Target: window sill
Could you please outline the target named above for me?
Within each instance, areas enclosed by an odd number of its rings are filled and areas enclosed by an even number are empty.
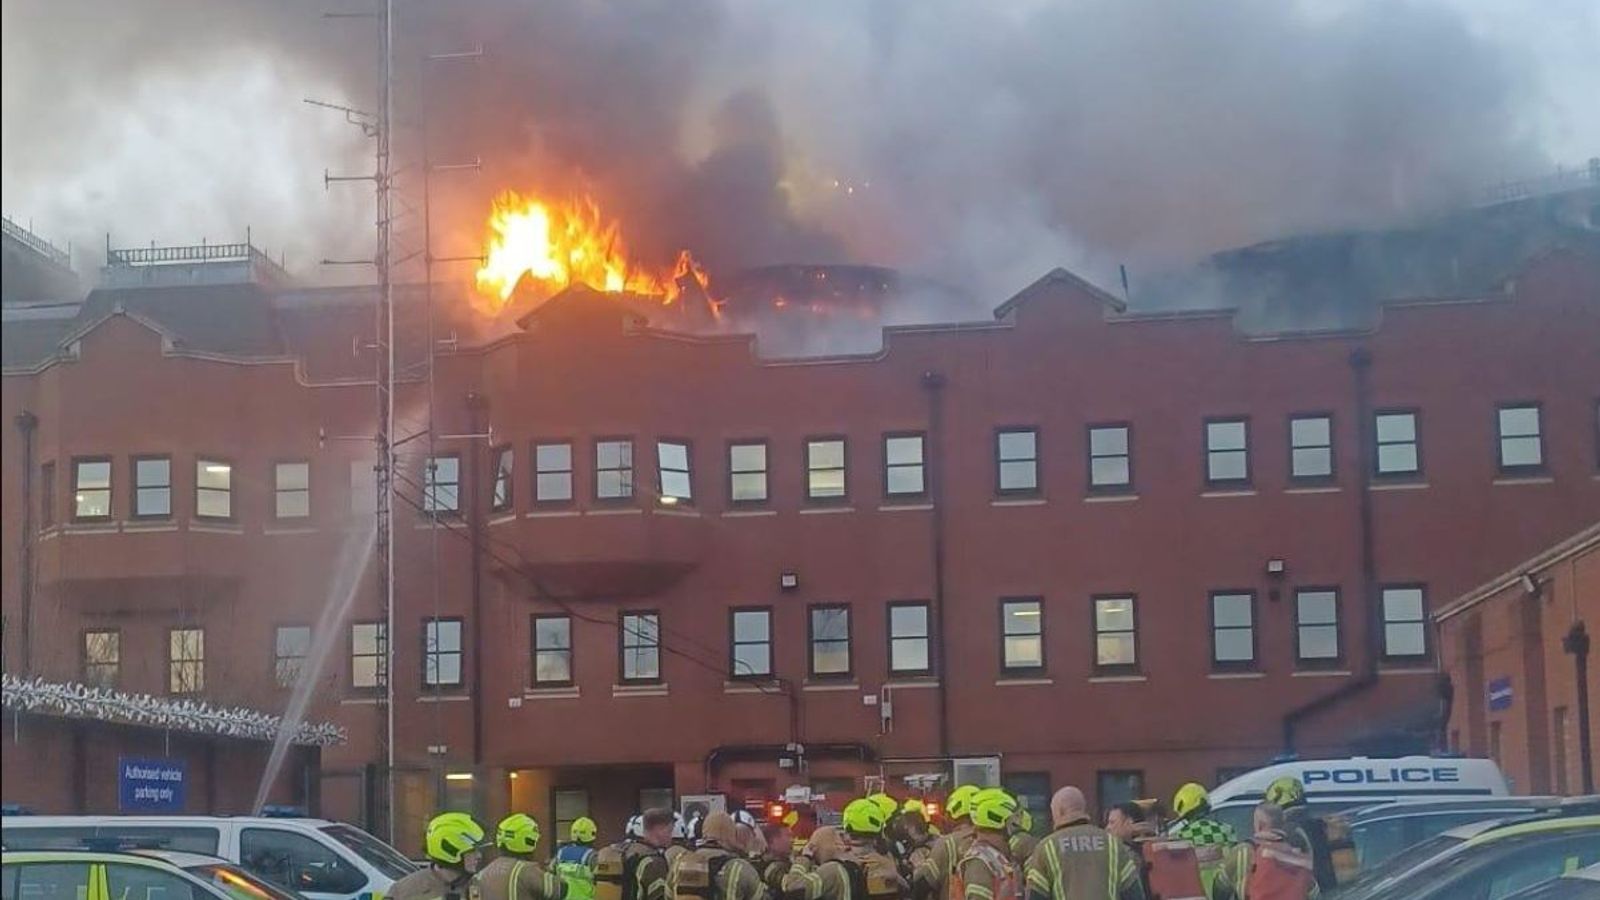
[[[664,683],[636,684],[613,684],[612,689],[612,698],[633,697],[663,697],[669,695],[669,685]]]
[[[878,506],[876,511],[883,512],[908,511],[926,511],[934,509],[932,502],[922,502],[924,503],[904,504],[886,504]]]
[[[1265,673],[1261,672],[1213,672],[1207,674],[1207,678],[1213,680],[1255,680],[1265,678]]]
[[[830,514],[853,513],[857,510],[852,506],[820,506],[803,508],[799,510],[799,515],[825,515]]]
[[[1369,485],[1369,491],[1394,491],[1419,490],[1428,488],[1429,484],[1424,481],[1402,481],[1400,482],[1380,482]]]
[[[1031,507],[1042,506],[1046,504],[1046,499],[1042,497],[1023,497],[1021,498],[1007,499],[999,498],[991,500],[990,505],[993,507]]]
[[[754,678],[749,680],[733,681],[724,681],[722,691],[726,694],[763,694],[779,692],[783,689],[775,680]]]
[[[860,684],[854,681],[830,682],[825,681],[808,681],[801,687],[804,692],[835,692],[860,691]]]
[[[699,510],[678,504],[657,506],[651,510],[652,515],[686,518],[699,518],[703,515]]]
[[[528,519],[576,517],[583,514],[580,510],[574,509],[551,509],[553,510],[531,511],[523,514],[523,517]]]
[[[263,529],[263,534],[268,535],[293,535],[314,534],[319,530],[312,526],[301,526],[299,527],[268,527]]]
[[[1303,486],[1286,488],[1284,494],[1305,495],[1329,494],[1342,492],[1342,488],[1337,485],[1321,485],[1317,486]]]
[[[372,696],[359,695],[355,696],[345,697],[340,700],[341,705],[381,705],[385,703],[385,699],[382,695]]]
[[[1217,498],[1248,497],[1257,495],[1258,491],[1253,488],[1239,488],[1235,489],[1225,488],[1213,488],[1202,492],[1200,495],[1203,498]]]
[[[1039,677],[1029,678],[1025,677],[1007,678],[1003,677],[994,682],[996,687],[1015,686],[1045,686],[1054,684],[1054,679],[1050,677]]]
[[[581,697],[581,692],[577,685],[568,686],[537,688],[525,688],[520,699],[525,700],[575,699]],[[513,700],[519,699],[513,696]]]
[[[1101,675],[1088,677],[1088,684],[1140,683],[1147,682],[1149,676],[1141,674],[1128,674],[1126,675]]]
[[[761,517],[769,517],[777,515],[777,511],[770,509],[736,509],[722,512],[721,517],[726,518]]]
[[[176,522],[169,520],[147,520],[143,521],[132,521],[123,523],[121,530],[125,533],[158,533],[175,532],[179,529]]]
[[[99,522],[76,522],[61,526],[60,532],[67,535],[90,534],[109,534],[119,532],[120,528],[119,523],[115,521],[101,521]]]
[[[1438,675],[1438,670],[1431,667],[1412,667],[1396,666],[1394,667],[1380,667],[1377,673],[1381,676],[1394,675],[1403,676],[1426,675]]]
[[[896,690],[909,689],[938,688],[941,684],[938,678],[930,676],[904,676],[899,680],[886,681],[883,687]]]
[[[516,512],[506,512],[492,515],[486,522],[486,524],[492,526],[514,521],[518,518]]]
[[[1528,474],[1530,475],[1503,475],[1494,479],[1492,484],[1500,486],[1551,484],[1555,481],[1554,476]]]
[[[1083,498],[1083,502],[1088,503],[1117,503],[1137,501],[1141,495],[1135,493],[1114,493],[1110,494],[1093,494],[1087,495]]]
[[[470,694],[446,693],[434,693],[432,687],[424,687],[421,694],[415,699],[417,703],[434,703],[465,702],[471,699]],[[452,691],[461,689],[459,685],[451,685]]]
[[[628,507],[589,509],[584,511],[582,515],[589,516],[630,516],[643,514],[643,509],[636,506],[630,506]]]
[[[1315,669],[1307,669],[1305,670],[1298,670],[1291,673],[1291,677],[1300,678],[1317,678],[1340,677],[1348,677],[1352,675],[1351,670],[1336,669],[1319,670]]]
[[[197,533],[242,535],[244,531],[243,525],[223,522],[213,523],[196,520],[189,523],[188,531]]]

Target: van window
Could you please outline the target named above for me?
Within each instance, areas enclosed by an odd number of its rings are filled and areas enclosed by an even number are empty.
[[[107,886],[110,900],[210,900],[202,892],[198,898],[194,885],[177,874],[151,866],[117,863],[106,863]]]
[[[323,832],[354,852],[380,873],[394,880],[398,880],[416,871],[418,867],[392,847],[362,830],[346,824],[333,824],[320,828]]]
[[[368,879],[361,871],[331,848],[312,838],[289,830],[266,828],[245,828],[240,835],[240,865],[256,875],[281,886],[304,893],[354,894],[365,888]]]
[[[218,852],[219,832],[216,828],[200,826],[139,826],[108,823],[97,828],[97,836],[123,838],[140,847],[191,852],[215,856]]]
[[[4,866],[2,886],[3,900],[83,900],[87,893],[89,882],[89,864],[84,862],[44,863],[16,863],[7,862]]]

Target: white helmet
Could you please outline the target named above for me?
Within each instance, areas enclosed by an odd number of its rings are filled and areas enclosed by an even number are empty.
[[[751,828],[758,828],[759,826],[753,814],[748,809],[740,808],[735,810],[732,817],[736,825],[745,825]]]
[[[643,816],[636,814],[629,818],[625,826],[624,833],[625,837],[636,839],[642,838],[644,833],[643,824]]]
[[[674,813],[674,819],[671,834],[672,840],[687,840],[690,836],[689,825],[680,813]]]

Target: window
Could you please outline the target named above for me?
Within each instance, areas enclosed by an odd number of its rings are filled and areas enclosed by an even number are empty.
[[[846,444],[843,438],[809,439],[806,445],[807,479],[807,498],[814,500],[841,499],[846,497]]]
[[[659,493],[662,503],[692,503],[692,482],[689,444],[679,441],[658,441],[658,458]]]
[[[224,461],[199,459],[196,466],[196,506],[195,513],[197,517],[226,519],[232,517],[231,496],[231,480],[232,464]]]
[[[892,674],[909,675],[923,675],[931,673],[930,639],[930,605],[924,602],[914,601],[910,602],[896,602],[888,604],[889,669]]]
[[[94,686],[111,688],[116,686],[120,675],[120,632],[116,630],[93,630],[84,632],[83,661],[83,675],[85,683]]]
[[[920,434],[886,435],[884,439],[885,469],[884,482],[885,496],[919,496],[926,493],[926,482],[924,460],[924,436]]]
[[[1042,602],[1036,598],[1022,599],[1007,599],[1001,601],[1002,644],[1002,672],[1008,674],[1043,670],[1044,663]]]
[[[305,518],[310,516],[309,473],[309,464],[305,462],[275,463],[274,472],[275,498],[275,517],[279,519]]]
[[[367,885],[367,877],[343,856],[321,842],[286,829],[278,828],[253,827],[241,829],[239,840],[239,859],[251,861],[249,867],[251,872],[271,882],[296,891],[337,894],[349,894],[362,891]],[[154,894],[148,900],[172,900]]]
[[[603,440],[596,442],[596,498],[604,500],[625,499],[633,497],[633,446],[631,440]]]
[[[1001,779],[1001,786],[1015,797],[1021,807],[1029,812],[1033,820],[1035,833],[1041,835],[1051,830],[1051,819],[1049,804],[1052,793],[1049,773],[1005,773]]]
[[[1499,441],[1499,469],[1508,473],[1536,471],[1543,469],[1541,422],[1541,408],[1536,404],[1501,405],[1497,411],[1497,422]]]
[[[1375,432],[1375,476],[1404,477],[1418,474],[1421,470],[1417,418],[1415,411],[1391,411],[1377,413],[1374,420]]]
[[[40,518],[41,528],[49,528],[55,526],[57,513],[56,500],[56,466],[54,462],[49,462],[42,465],[40,471]]]
[[[196,900],[207,896],[205,891],[196,889],[192,884],[176,873],[153,866],[110,862],[104,864],[106,896],[120,898],[147,898],[151,900]]]
[[[108,519],[111,515],[111,461],[107,459],[74,459],[74,518],[78,520]]]
[[[573,652],[571,626],[571,620],[568,616],[536,615],[532,617],[533,649],[533,679],[535,686],[567,685],[573,682]]]
[[[512,470],[514,455],[513,447],[498,447],[494,453],[495,466],[491,497],[491,512],[505,512],[511,508],[514,495],[513,491]]]
[[[133,515],[137,518],[152,518],[167,517],[171,515],[171,463],[168,457],[134,457],[133,464],[135,489]]]
[[[730,677],[735,678],[762,677],[772,675],[771,612],[769,608],[732,609],[731,616],[731,626]]]
[[[454,513],[460,510],[460,459],[454,454],[427,458],[424,472],[423,511],[437,513]]]
[[[1291,478],[1296,481],[1326,481],[1332,479],[1334,472],[1334,460],[1332,446],[1331,417],[1325,414],[1293,416],[1289,419]]]
[[[386,624],[382,622],[358,622],[351,625],[351,687],[359,689],[371,689],[384,687],[386,683],[387,669]]]
[[[839,605],[809,607],[810,674],[814,676],[848,676],[851,671],[850,630],[850,611],[848,607]]]
[[[1331,588],[1303,588],[1296,591],[1297,659],[1303,663],[1334,662],[1341,658],[1338,591]]]
[[[570,503],[573,498],[572,444],[565,442],[534,444],[535,472],[534,487],[535,491],[534,502],[540,504],[555,504]]]
[[[1102,770],[1097,773],[1097,794],[1096,798],[1100,811],[1100,819],[1103,820],[1106,812],[1118,804],[1135,801],[1145,796],[1143,772],[1138,770]]]
[[[584,788],[558,788],[553,791],[552,806],[557,842],[569,840],[571,824],[578,818],[588,816],[590,812],[588,791]]]
[[[1038,431],[1032,428],[1012,428],[997,430],[996,438],[997,492],[1001,494],[1023,494],[1037,492],[1039,486],[1038,463]]]
[[[424,664],[423,683],[427,686],[458,686],[462,684],[463,637],[463,626],[461,618],[431,618],[424,621]]]
[[[204,689],[204,630],[196,628],[174,628],[169,630],[169,691],[174,694],[198,693]]]
[[[353,516],[370,517],[375,515],[376,507],[376,472],[374,463],[367,459],[349,461],[349,483],[350,511]]]
[[[1207,482],[1212,485],[1247,484],[1250,478],[1248,455],[1248,421],[1244,419],[1224,419],[1220,420],[1210,420],[1205,423],[1207,462]]]
[[[1421,586],[1389,586],[1382,589],[1381,594],[1384,629],[1384,656],[1391,659],[1424,658],[1427,654],[1426,620],[1424,590]]]
[[[658,614],[651,612],[623,613],[621,620],[621,677],[624,682],[639,681],[654,681],[660,679],[660,639]]]
[[[1096,644],[1095,669],[1108,672],[1136,670],[1138,664],[1136,630],[1135,598],[1129,595],[1098,597],[1093,599],[1094,625]]]
[[[766,442],[741,442],[729,444],[730,500],[735,503],[758,503],[768,500],[767,447]]]
[[[1089,427],[1088,438],[1089,487],[1092,492],[1111,492],[1129,490],[1132,486],[1130,426],[1124,424],[1110,424]]]
[[[1213,663],[1215,668],[1249,668],[1255,662],[1254,593],[1242,591],[1217,591],[1210,595],[1213,635]]]
[[[641,811],[652,809],[664,809],[671,810],[676,807],[674,789],[670,787],[656,787],[652,788],[641,788],[638,792],[638,803],[635,808]]]
[[[15,863],[7,860],[3,876],[3,900],[74,900],[90,896],[92,880],[90,862],[84,861],[45,863],[41,862]],[[62,829],[75,836],[80,833],[84,839],[91,838],[94,828]],[[19,831],[8,829],[7,846],[18,846]],[[70,849],[82,845],[87,840],[75,840],[60,849]],[[28,829],[29,832],[39,832],[43,829]],[[29,846],[37,846],[30,839]]]
[[[274,675],[277,686],[291,689],[299,680],[310,649],[311,639],[311,629],[307,626],[281,626],[276,629],[274,649]]]

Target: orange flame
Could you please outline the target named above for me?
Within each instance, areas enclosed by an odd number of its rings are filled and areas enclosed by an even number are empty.
[[[676,301],[690,278],[709,296],[710,280],[703,268],[686,249],[680,252],[672,268],[653,273],[630,259],[618,222],[605,219],[591,198],[559,205],[506,191],[494,200],[488,221],[484,264],[476,272],[476,284],[486,312],[497,313],[510,299],[521,278],[530,277],[543,292],[550,295],[578,282],[606,292],[625,292],[660,298],[665,305]]]

